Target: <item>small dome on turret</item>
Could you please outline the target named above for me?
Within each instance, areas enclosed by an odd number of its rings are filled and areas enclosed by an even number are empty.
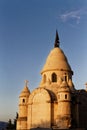
[[[20,97],[24,96],[28,96],[30,93],[30,92],[27,86],[25,86],[20,95]]]
[[[27,96],[25,97],[29,96],[30,92],[27,86],[28,81],[26,79],[25,84],[25,85],[21,93],[20,92],[20,97],[22,97]]]

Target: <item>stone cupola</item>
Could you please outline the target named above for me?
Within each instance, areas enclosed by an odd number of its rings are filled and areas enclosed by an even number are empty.
[[[62,50],[59,45],[60,41],[59,43],[59,38],[57,30],[56,32],[56,36],[55,40],[54,47],[49,54],[43,67],[41,71],[42,78],[42,82],[44,83],[49,80],[48,79],[51,81],[49,82],[58,82],[59,78],[63,79],[63,78],[66,73],[67,80],[72,79],[73,72],[68,62],[67,58]]]

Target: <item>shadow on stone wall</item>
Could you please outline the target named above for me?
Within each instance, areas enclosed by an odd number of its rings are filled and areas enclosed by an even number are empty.
[[[32,128],[29,130],[52,130],[52,128],[42,128],[36,127],[38,128]]]
[[[87,130],[86,128],[80,128],[68,129],[62,129],[54,128],[56,129],[50,128],[41,128],[37,127],[39,128],[33,128],[29,130]]]
[[[37,126],[37,124],[32,124],[32,128],[29,130],[87,130],[87,128],[77,128],[77,127],[66,129],[68,128],[60,128],[55,124],[56,125],[51,124],[51,128],[46,128],[48,123],[50,123],[46,121],[46,122],[41,121],[40,125],[39,122]]]

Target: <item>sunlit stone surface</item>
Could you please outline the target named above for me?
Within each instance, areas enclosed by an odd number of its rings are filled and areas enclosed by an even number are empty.
[[[56,35],[54,47],[50,52],[42,69],[41,72],[42,79],[39,86],[32,92],[29,91],[28,86],[28,81],[25,81],[25,85],[19,97],[19,109],[17,123],[17,130],[28,130],[33,129],[31,130],[38,129],[50,129],[48,130],[55,129],[68,129],[72,128],[74,130],[77,128],[79,128],[76,130],[81,130],[85,128],[87,128],[87,87],[85,92],[85,90],[76,90],[73,83],[72,78],[73,72],[64,53],[60,47],[59,44],[59,39],[58,34],[56,31]]]

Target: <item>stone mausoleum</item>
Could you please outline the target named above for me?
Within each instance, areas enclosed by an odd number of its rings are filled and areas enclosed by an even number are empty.
[[[31,90],[28,89],[27,80],[24,88],[20,94],[19,99],[19,109],[17,123],[17,130],[24,130],[43,129],[72,129],[70,128],[74,129],[79,128],[79,130],[82,129],[80,130],[87,128],[87,90],[82,90],[84,89],[78,90],[75,89],[72,79],[73,73],[73,72],[70,65],[69,64],[67,58],[64,53],[60,47],[59,37],[57,31],[56,32],[56,36],[55,40],[54,47],[50,52],[42,69],[41,72],[42,79],[39,86],[31,92],[29,91]]]

